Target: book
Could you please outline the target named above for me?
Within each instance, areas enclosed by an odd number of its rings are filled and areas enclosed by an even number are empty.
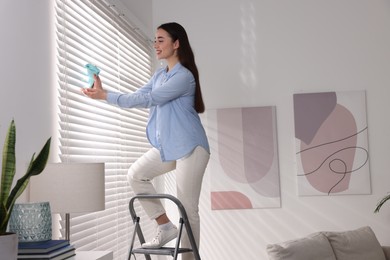
[[[29,260],[60,260],[68,258],[74,255],[75,255],[75,247],[72,245],[67,245],[65,246],[47,253],[37,254],[18,254],[18,259]]]
[[[65,246],[69,245],[69,240],[47,240],[49,241],[31,242],[19,242],[18,245],[18,254],[22,254],[47,253]]]

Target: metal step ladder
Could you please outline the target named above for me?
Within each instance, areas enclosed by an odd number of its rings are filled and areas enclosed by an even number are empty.
[[[193,234],[186,212],[183,205],[181,203],[177,198],[171,195],[167,194],[140,194],[132,197],[129,203],[129,208],[130,214],[133,220],[134,226],[134,230],[132,235],[128,258],[128,260],[131,260],[131,256],[137,254],[143,254],[146,260],[151,260],[151,255],[168,255],[172,256],[174,260],[176,260],[179,254],[184,253],[192,252],[196,260],[201,260],[199,253]],[[141,246],[145,241],[141,228],[140,223],[140,217],[136,215],[134,207],[134,202],[138,199],[166,199],[170,200],[175,203],[179,210],[180,216],[178,232],[178,236],[176,242],[175,247],[163,247],[155,249],[134,248],[134,243],[137,234]],[[180,245],[181,236],[182,236],[183,227],[185,227],[188,237],[190,242],[191,248],[181,248]]]

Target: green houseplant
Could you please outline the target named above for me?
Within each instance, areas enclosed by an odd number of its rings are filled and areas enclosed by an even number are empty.
[[[15,122],[12,120],[9,127],[4,144],[2,156],[2,170],[0,192],[0,236],[6,234],[8,224],[12,210],[17,198],[23,193],[28,184],[30,177],[40,174],[46,166],[49,155],[51,138],[48,139],[36,158],[35,157],[35,152],[32,157],[26,172],[16,183],[12,189],[12,184],[14,179],[16,167],[15,149],[16,133]]]

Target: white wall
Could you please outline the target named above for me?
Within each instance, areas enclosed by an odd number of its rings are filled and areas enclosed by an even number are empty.
[[[378,214],[372,214],[378,200],[390,191],[390,179],[388,155],[390,120],[387,114],[390,109],[389,97],[390,93],[390,7],[388,2],[376,0],[331,0],[327,1],[313,0],[274,1],[268,0],[208,1],[154,0],[153,5],[153,21],[154,27],[164,22],[177,21],[186,28],[196,56],[201,78],[203,95],[208,108],[275,105],[277,110],[277,121],[282,208],[276,209],[211,211],[210,206],[210,172],[206,173],[201,199],[202,234],[201,243],[201,252],[203,259],[266,259],[265,244],[296,238],[321,230],[346,230],[368,225],[372,227],[381,243],[390,245],[390,203]],[[305,197],[298,197],[295,173],[295,153],[292,94],[303,92],[339,91],[345,90],[366,90],[369,136],[370,165],[372,184],[372,195]]]
[[[201,252],[203,259],[265,259],[265,244],[271,243],[306,235],[319,230],[345,230],[367,225],[372,227],[381,243],[390,245],[390,204],[379,214],[372,213],[377,201],[390,190],[389,161],[386,148],[390,145],[389,137],[390,121],[386,114],[390,109],[388,98],[390,90],[390,48],[390,10],[387,2],[376,0],[367,1],[361,0],[297,0],[287,1],[243,0],[226,2],[222,0],[206,1],[158,0],[153,2],[153,29],[162,22],[178,21],[187,28],[196,56],[201,75],[204,97],[208,108],[273,105],[277,106],[277,115],[282,205],[280,209],[210,211],[210,171],[205,177],[201,202],[202,230]],[[292,94],[299,92],[358,90],[367,90],[367,106],[369,129],[370,161],[373,195],[318,197],[298,197],[294,167],[294,146]],[[2,144],[10,119],[15,118],[17,127],[17,148],[18,172],[23,170],[24,165],[33,153],[38,151],[49,136],[54,134],[55,110],[53,105],[55,92],[55,65],[52,46],[53,24],[51,18],[52,0],[31,1],[27,0],[0,0],[0,79],[0,139]]]
[[[0,0],[0,33],[1,37],[0,44],[0,87],[1,91],[0,98],[0,143],[2,148],[6,132],[11,120],[15,118],[16,128],[16,146],[17,176],[24,174],[26,167],[34,152],[38,153],[48,138],[54,135],[52,124],[55,113],[53,96],[56,90],[55,79],[55,67],[53,51],[53,34],[54,22],[52,21],[53,1],[49,0],[32,1],[24,0]]]

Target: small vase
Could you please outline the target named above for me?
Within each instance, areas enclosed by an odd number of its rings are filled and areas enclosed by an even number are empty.
[[[17,234],[19,242],[34,242],[50,240],[52,237],[52,218],[51,213],[50,206],[49,202],[39,202],[35,203],[16,203],[12,211],[9,223],[9,231]]]

